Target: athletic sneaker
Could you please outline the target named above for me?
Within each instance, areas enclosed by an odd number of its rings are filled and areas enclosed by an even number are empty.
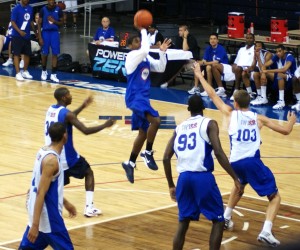
[[[250,100],[252,100],[256,99],[257,95],[255,92],[251,92],[249,93],[248,91],[249,97],[250,95]]]
[[[195,85],[193,88],[187,91],[188,93],[192,95],[198,93],[200,93],[200,91],[199,87],[195,87]]]
[[[284,108],[285,106],[285,102],[282,100],[278,100],[276,105],[273,106],[272,109],[280,110]]]
[[[154,152],[153,150],[151,151],[143,150],[145,151],[142,151],[140,155],[143,159],[146,166],[152,170],[158,170],[158,167],[153,157]]]
[[[300,101],[297,101],[297,103],[291,107],[293,109],[299,112],[300,110]]]
[[[268,245],[269,246],[276,247],[280,245],[280,241],[279,241],[272,235],[273,234],[265,231],[263,231],[258,235],[257,239],[258,241]]]
[[[23,69],[24,67],[24,60],[20,60],[19,67]]]
[[[253,100],[249,103],[252,105],[260,105],[267,104],[268,102],[268,100],[267,99],[262,97],[263,96],[257,96],[256,99]]]
[[[226,93],[224,88],[216,88],[215,90],[217,95],[221,97],[227,97]]]
[[[46,81],[47,79],[48,74],[47,71],[42,71],[41,78],[41,80]]]
[[[16,80],[20,81],[24,81],[25,79],[23,77],[21,72],[17,73],[15,77],[16,77]]]
[[[58,79],[56,74],[51,74],[50,79],[51,80],[56,83],[59,83],[59,79]]]
[[[168,82],[166,82],[162,84],[161,83],[160,88],[163,88],[164,89],[168,87]]]
[[[23,78],[28,79],[32,79],[33,78],[31,74],[30,76],[30,73],[26,70],[27,71],[22,71],[22,73],[21,73]]]
[[[122,163],[122,166],[126,173],[127,178],[130,183],[134,183],[134,169],[136,165],[136,164],[130,161],[126,161]]]
[[[5,67],[12,65],[13,65],[13,61],[12,58],[9,58],[6,62],[1,65]]]
[[[200,96],[204,97],[208,97],[208,95],[206,91],[204,91],[200,93]]]
[[[233,229],[234,223],[231,219],[228,219],[224,218],[225,220],[224,230],[229,230],[229,231]]]
[[[89,217],[94,217],[99,215],[103,213],[102,212],[101,210],[94,207],[93,206],[91,207],[87,205],[86,206],[84,213],[84,216]]]

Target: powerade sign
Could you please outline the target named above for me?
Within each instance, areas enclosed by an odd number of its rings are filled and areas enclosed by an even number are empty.
[[[89,54],[92,66],[93,76],[105,78],[112,78],[119,81],[126,81],[125,62],[126,57],[130,50],[126,49],[121,49],[112,47],[104,46],[100,46],[92,44],[89,44]]]

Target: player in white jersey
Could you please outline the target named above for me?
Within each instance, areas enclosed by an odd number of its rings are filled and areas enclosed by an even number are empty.
[[[201,212],[207,219],[212,221],[212,228],[209,242],[210,248],[216,250],[220,248],[223,233],[224,221],[223,213],[224,211],[222,198],[214,177],[212,173],[214,169],[214,163],[212,155],[212,149],[220,164],[233,179],[237,190],[241,190],[241,185],[228,160],[221,146],[219,138],[219,131],[217,122],[203,116],[203,111],[204,107],[201,97],[197,95],[192,95],[188,101],[188,109],[191,113],[191,117],[179,125],[177,127],[165,150],[163,162],[170,193],[172,200],[178,201],[179,219],[179,224],[178,229],[173,241],[173,250],[183,249],[186,233],[188,229],[190,221],[194,221],[199,220]],[[176,189],[173,181],[171,167],[171,159],[174,153],[177,155],[177,171],[179,175]]]
[[[86,200],[86,204],[84,214],[87,217],[97,216],[103,212],[99,209],[95,208],[93,204],[94,190],[95,183],[93,172],[89,164],[84,157],[80,156],[75,149],[73,143],[73,125],[80,131],[86,135],[95,133],[113,125],[115,123],[112,119],[108,119],[104,124],[91,127],[86,127],[77,117],[78,114],[92,103],[93,99],[92,97],[88,97],[79,108],[73,111],[73,112],[66,108],[72,101],[72,96],[67,88],[63,87],[55,89],[54,96],[57,101],[57,105],[51,105],[46,113],[45,126],[45,141],[47,145],[50,140],[48,132],[48,127],[54,122],[61,122],[66,125],[68,136],[68,140],[63,149],[61,155],[61,159],[64,170],[64,185],[70,184],[70,177],[81,179],[85,178]]]
[[[226,117],[231,146],[230,161],[231,165],[238,176],[244,188],[249,183],[252,188],[256,191],[259,196],[267,196],[269,203],[263,228],[258,236],[257,240],[272,246],[276,246],[281,243],[272,235],[272,226],[280,205],[281,198],[277,188],[274,176],[270,169],[261,161],[259,148],[260,146],[260,129],[265,126],[279,133],[286,135],[290,134],[296,121],[296,117],[294,113],[289,112],[287,116],[288,122],[283,126],[273,122],[272,120],[265,116],[257,114],[249,110],[250,98],[249,94],[244,90],[239,90],[234,93],[234,111],[231,106],[224,103],[222,99],[217,95],[212,87],[207,83],[202,74],[198,62],[194,66],[194,74],[198,77],[204,88],[216,106]],[[232,211],[237,204],[241,197],[236,187],[233,187],[229,199],[224,215],[225,221],[225,229],[229,229],[233,227],[233,223],[231,219]]]
[[[29,198],[27,207],[29,216],[29,222],[20,245],[19,249],[44,249],[49,245],[54,249],[64,249],[69,250],[74,249],[70,238],[64,223],[62,215],[62,209],[64,205],[68,211],[70,216],[72,217],[76,216],[76,208],[63,197],[64,179],[63,169],[60,161],[59,156],[67,139],[66,127],[61,123],[53,123],[49,128],[49,134],[51,138],[51,144],[40,149],[37,154],[34,167],[29,194]]]

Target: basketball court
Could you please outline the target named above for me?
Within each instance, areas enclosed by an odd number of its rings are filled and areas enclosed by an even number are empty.
[[[73,74],[64,74],[60,85],[34,80],[17,83],[14,77],[4,76],[5,72],[0,69],[0,103],[0,134],[1,138],[0,169],[0,249],[17,249],[21,238],[27,224],[27,215],[25,207],[26,192],[29,188],[36,151],[44,144],[44,123],[45,113],[49,106],[55,103],[53,92],[59,86],[68,86],[73,97],[72,105],[68,106],[71,110],[77,108],[87,96],[94,95],[94,103],[79,114],[79,119],[89,126],[103,123],[106,117],[114,117],[118,120],[115,125],[96,134],[85,136],[74,128],[74,144],[79,153],[91,164],[95,177],[95,206],[101,208],[103,215],[93,218],[87,218],[83,216],[85,201],[84,181],[72,178],[71,184],[65,187],[65,197],[76,206],[78,214],[76,218],[70,219],[64,209],[64,218],[72,240],[76,249],[171,249],[173,236],[177,227],[177,206],[170,198],[163,168],[162,159],[165,147],[177,124],[189,117],[185,103],[188,97],[187,93],[179,90],[151,88],[152,106],[159,111],[163,121],[154,145],[156,159],[159,167],[159,171],[153,171],[145,167],[142,161],[138,159],[134,185],[129,183],[120,162],[128,159],[136,133],[131,131],[130,118],[131,113],[124,105],[125,84],[84,77]],[[287,137],[263,128],[261,154],[264,162],[274,173],[282,200],[282,205],[273,229],[274,233],[284,246],[293,241],[299,239],[300,225],[300,197],[297,192],[300,188],[299,146],[300,136],[299,125],[296,124],[292,133]],[[250,188],[246,188],[245,195],[234,212],[233,219],[235,223],[234,231],[224,231],[221,249],[231,250],[242,249],[265,249],[256,239],[263,223],[267,202],[266,198],[259,198]],[[200,222],[191,222],[184,249],[207,249],[211,223],[202,216]],[[219,123],[221,140],[225,153],[229,156],[229,139],[220,114],[207,97],[204,101],[206,108],[203,115],[213,118]],[[224,204],[226,204],[233,182],[215,160],[215,176],[223,197]],[[272,114],[272,118],[281,119],[280,123],[284,123],[287,110]],[[257,108],[257,112],[270,115],[273,111],[268,106],[264,108]],[[31,71],[35,79],[39,79],[40,70]],[[175,158],[173,160],[173,175],[176,179]]]

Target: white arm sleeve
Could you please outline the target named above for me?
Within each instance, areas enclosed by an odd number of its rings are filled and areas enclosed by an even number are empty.
[[[159,51],[159,59],[157,59],[157,60],[148,55],[147,57],[150,62],[150,71],[155,72],[160,72],[160,73],[165,71],[166,66],[167,62],[166,53],[160,50]]]
[[[133,50],[128,53],[127,56],[125,63],[125,67],[126,71],[127,74],[131,74],[137,67],[147,56],[150,50],[150,47],[146,29],[142,29],[141,32],[141,48],[137,50]]]

